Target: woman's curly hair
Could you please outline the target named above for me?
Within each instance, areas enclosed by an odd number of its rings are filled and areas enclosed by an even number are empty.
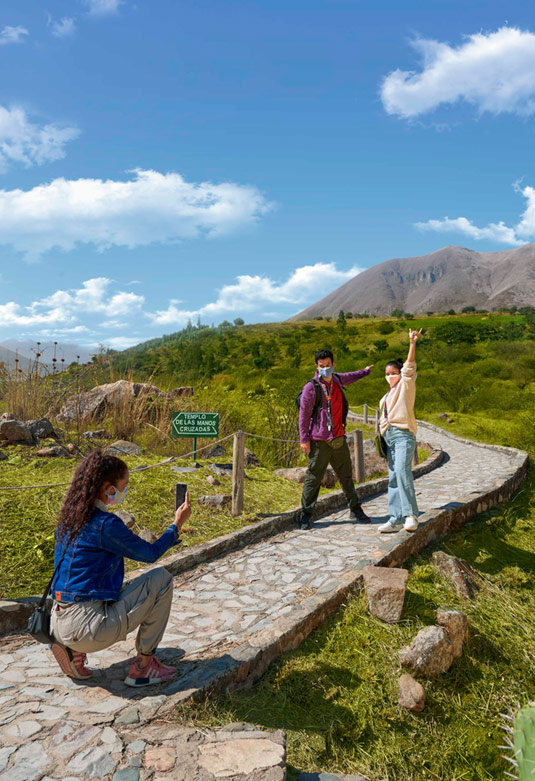
[[[85,458],[78,466],[75,471],[69,488],[66,494],[58,519],[57,537],[61,538],[67,534],[70,540],[76,536],[90,519],[95,509],[95,504],[98,498],[103,483],[108,482],[113,484],[125,476],[128,469],[127,464],[119,458],[109,455],[105,455],[98,449]]]

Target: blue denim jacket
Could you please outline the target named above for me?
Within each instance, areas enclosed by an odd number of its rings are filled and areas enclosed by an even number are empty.
[[[51,589],[51,597],[60,602],[76,602],[96,600],[115,601],[119,598],[124,576],[124,557],[139,561],[150,563],[154,562],[171,547],[179,543],[177,527],[172,524],[156,542],[148,543],[129,530],[119,517],[106,511],[96,508],[89,521],[68,545],[59,569],[54,578]],[[66,537],[56,541],[55,556],[56,567],[64,552],[66,541]]]

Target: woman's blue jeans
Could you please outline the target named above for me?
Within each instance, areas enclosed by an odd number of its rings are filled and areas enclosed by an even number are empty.
[[[416,439],[412,432],[390,425],[384,435],[387,446],[388,469],[389,473],[388,496],[388,507],[391,521],[399,522],[402,518],[412,515],[418,515],[418,510],[412,472],[412,461],[416,445]]]

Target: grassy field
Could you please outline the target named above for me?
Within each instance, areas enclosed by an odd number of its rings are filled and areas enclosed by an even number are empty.
[[[484,585],[474,602],[463,602],[431,565],[431,549],[406,564],[410,574],[403,619],[397,626],[388,626],[368,614],[364,595],[355,596],[296,651],[282,656],[252,690],[180,708],[175,715],[180,722],[213,725],[245,720],[263,727],[285,729],[288,734],[288,760],[291,766],[290,779],[297,776],[297,770],[351,773],[363,773],[373,779],[396,781],[502,779],[506,764],[498,747],[503,741],[501,712],[535,697],[534,659],[535,655],[535,472],[533,468],[525,485],[510,504],[481,515],[461,531],[444,540],[436,547],[466,559],[485,577]],[[446,674],[423,683],[428,695],[425,711],[417,716],[397,706],[397,682],[401,671],[397,654],[419,629],[433,623],[437,608],[461,609],[469,615],[470,637],[464,653]],[[468,435],[471,421],[461,431]],[[500,439],[499,426],[495,428],[495,439]]]

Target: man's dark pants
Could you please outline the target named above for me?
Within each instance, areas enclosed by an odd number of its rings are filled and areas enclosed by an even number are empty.
[[[304,483],[301,502],[303,512],[308,516],[312,516],[313,511],[325,472],[330,462],[337,476],[351,511],[361,506],[355,490],[353,479],[351,455],[345,436],[331,440],[310,442],[309,462]]]

